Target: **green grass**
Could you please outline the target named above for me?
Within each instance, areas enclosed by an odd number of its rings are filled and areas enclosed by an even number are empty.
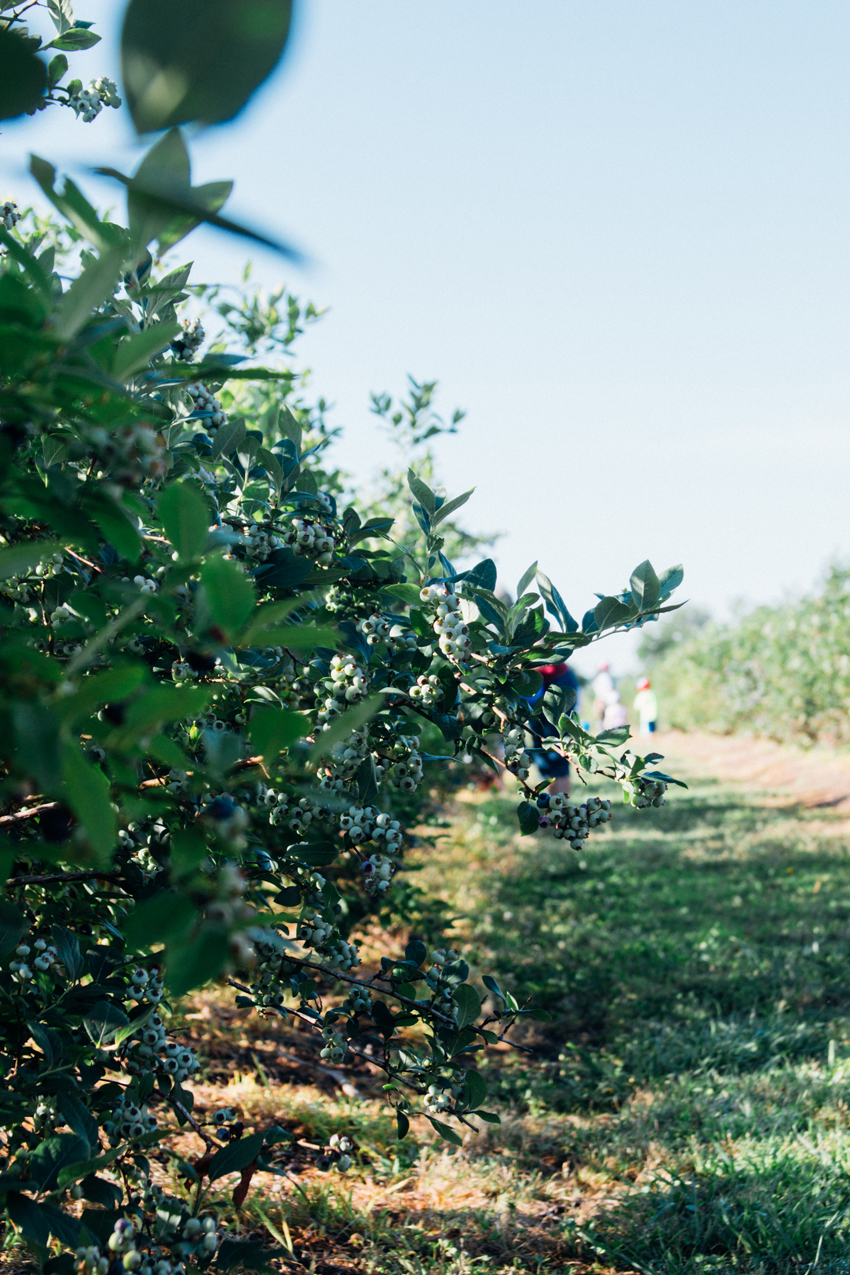
[[[577,855],[549,836],[516,837],[512,798],[493,796],[466,808],[459,826],[418,878],[449,901],[481,972],[490,971],[519,998],[551,1009],[557,1021],[529,1032],[539,1058],[531,1065],[522,1054],[486,1066],[492,1095],[517,1117],[505,1130],[509,1150],[525,1173],[540,1168],[573,1184],[561,1225],[570,1255],[614,1269],[681,1275],[713,1272],[850,1271],[850,852],[841,822],[828,812],[805,810],[716,783],[698,782],[652,815],[617,806],[613,823]],[[483,1149],[494,1150],[500,1134],[487,1133]]]

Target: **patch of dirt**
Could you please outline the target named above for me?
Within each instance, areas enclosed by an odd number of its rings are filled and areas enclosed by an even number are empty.
[[[850,817],[850,755],[819,747],[803,751],[765,739],[738,735],[724,736],[695,732],[670,731],[655,736],[654,747],[665,755],[665,765],[675,774],[678,767],[685,779],[690,774],[740,781],[782,794],[803,806],[814,809],[831,810]]]

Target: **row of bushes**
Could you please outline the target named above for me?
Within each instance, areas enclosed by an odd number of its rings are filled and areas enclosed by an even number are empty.
[[[817,743],[844,746],[850,742],[850,567],[832,566],[820,593],[776,606],[762,606],[729,624],[712,623],[701,613],[680,612],[645,638],[640,653],[658,691],[663,726],[684,729],[702,729],[719,733],[747,732],[808,746]]]

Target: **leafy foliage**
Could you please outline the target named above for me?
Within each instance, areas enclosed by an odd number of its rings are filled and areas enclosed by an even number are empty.
[[[0,238],[0,672],[0,782],[3,874],[2,1055],[7,1077],[0,1108],[6,1142],[0,1182],[10,1222],[43,1263],[52,1247],[77,1248],[80,1268],[106,1274],[112,1260],[151,1275],[156,1261],[225,1268],[242,1259],[217,1239],[215,1219],[198,1217],[205,1183],[239,1172],[233,1202],[243,1203],[256,1168],[274,1172],[274,1146],[288,1135],[276,1127],[243,1134],[227,1117],[206,1128],[192,1116],[195,1051],[168,1034],[169,1010],[182,995],[212,979],[227,979],[245,1010],[301,1022],[323,1036],[322,1056],[337,1064],[362,1055],[384,1070],[401,1137],[419,1103],[443,1138],[456,1144],[487,1096],[473,1055],[503,1039],[528,1008],[505,996],[486,1017],[462,955],[414,941],[361,979],[355,923],[383,907],[404,857],[404,819],[431,763],[503,762],[521,783],[520,830],[551,826],[576,849],[611,810],[608,801],[575,806],[533,784],[524,738],[543,682],[537,670],[608,632],[639,625],[661,612],[682,574],[640,564],[623,594],[602,598],[578,626],[548,578],[530,568],[515,606],[498,599],[490,559],[459,572],[447,555],[450,519],[472,493],[449,499],[412,468],[406,478],[416,531],[394,540],[392,514],[341,506],[339,476],[322,467],[332,433],[299,396],[299,376],[278,358],[245,366],[246,354],[288,351],[303,315],[296,301],[218,303],[218,317],[240,343],[207,342],[200,318],[188,318],[190,265],[167,269],[154,260],[202,222],[245,233],[220,215],[230,183],[192,187],[185,141],[173,127],[150,150],[127,185],[127,226],[104,221],[77,187],[35,156],[31,172],[66,226],[48,233],[10,208]],[[661,805],[668,778],[622,747],[624,734],[587,735],[559,696],[546,696],[547,743],[583,769],[615,779],[632,806]],[[181,1171],[198,1187],[192,1209],[154,1187],[146,1151],[167,1138],[166,1118],[199,1134],[206,1153]],[[320,1154],[321,1166],[346,1170],[351,1140],[339,1138]],[[429,437],[417,425],[433,387],[415,386],[414,443]],[[137,48],[143,15],[132,5],[125,33]],[[77,1216],[64,1206],[78,1198],[102,1207]],[[59,24],[73,17],[65,0],[49,7]],[[347,998],[331,1009],[322,998],[343,984]],[[183,8],[145,7],[176,23]],[[440,738],[438,756],[422,744]]]

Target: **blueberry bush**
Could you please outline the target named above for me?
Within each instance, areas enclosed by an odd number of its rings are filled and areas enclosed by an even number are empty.
[[[106,170],[127,188],[126,225],[104,220],[76,184],[33,155],[30,172],[57,216],[49,222],[5,204],[0,256],[0,854],[6,893],[0,911],[2,1193],[8,1246],[24,1241],[46,1271],[180,1275],[183,1270],[263,1265],[255,1246],[224,1236],[207,1202],[210,1186],[233,1174],[233,1202],[243,1203],[255,1171],[276,1172],[276,1151],[291,1135],[277,1125],[248,1134],[223,1110],[206,1123],[192,1113],[196,1052],[168,1029],[173,1010],[191,990],[216,980],[248,1014],[302,1022],[322,1037],[322,1057],[336,1065],[365,1058],[383,1073],[401,1138],[420,1112],[452,1144],[475,1119],[494,1122],[474,1054],[503,1040],[528,1011],[486,974],[477,990],[461,953],[414,939],[362,973],[356,927],[388,906],[417,798],[450,766],[503,766],[516,777],[521,834],[548,827],[575,850],[612,812],[604,799],[575,804],[534,781],[526,740],[529,719],[546,720],[545,739],[584,772],[610,777],[634,807],[660,806],[669,778],[628,749],[626,729],[594,737],[582,729],[566,691],[543,687],[540,670],[601,636],[655,619],[682,578],[678,567],[660,576],[644,561],[619,595],[603,595],[578,623],[537,563],[525,573],[512,606],[496,595],[496,567],[488,557],[458,569],[446,553],[475,548],[451,522],[472,493],[448,498],[411,468],[400,537],[393,534],[400,493],[392,484],[385,509],[358,511],[326,457],[334,436],[290,359],[294,338],[316,312],[284,292],[231,299],[191,283],[191,265],[176,264],[172,251],[201,221],[252,236],[220,214],[230,183],[193,187],[181,123],[229,120],[277,62],[287,35],[289,5],[244,3],[242,45],[224,20],[234,5],[132,2],[124,22],[124,92],[139,130],[163,129],[132,178]],[[14,84],[39,52],[6,5],[0,52]],[[415,384],[406,417],[415,442],[436,428],[429,387]],[[151,1175],[151,1150],[172,1156],[189,1186],[181,1198],[164,1194]],[[355,1148],[337,1135],[318,1155],[320,1167],[344,1172]],[[66,0],[46,4],[65,37],[80,29]],[[60,99],[48,73],[37,103],[3,107],[8,116]],[[171,1145],[181,1129],[200,1139],[192,1164]],[[218,100],[210,88],[222,57],[230,67]],[[374,408],[392,421],[392,403],[379,396]]]

